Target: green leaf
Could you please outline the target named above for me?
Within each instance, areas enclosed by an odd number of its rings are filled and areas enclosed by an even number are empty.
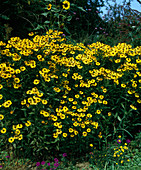
[[[51,12],[60,12],[60,10],[53,7],[51,8]]]
[[[59,13],[55,13],[54,16],[57,16],[55,17],[59,18]]]
[[[1,18],[5,20],[9,20],[10,18],[5,15],[0,15]]]
[[[76,7],[79,9],[85,12],[87,12],[82,8],[84,7]]]
[[[133,126],[141,126],[141,123],[136,123],[138,124],[133,124]]]
[[[36,114],[34,112],[30,112],[29,114]]]
[[[125,129],[120,129],[125,131],[130,135],[133,139],[133,137],[130,132],[129,132]]]
[[[47,17],[48,13],[46,11],[45,13],[42,13],[40,14]]]
[[[72,16],[68,16],[67,21],[70,21],[72,18]]]
[[[64,26],[65,31],[69,34],[71,34],[67,28],[65,27]]]
[[[56,101],[60,101],[60,99],[56,98],[53,99]]]
[[[40,25],[39,25],[34,29],[32,30],[37,30],[45,28],[44,27]]]
[[[16,144],[14,142],[13,146],[16,150]]]
[[[46,24],[50,23],[50,21],[45,21],[44,24]]]
[[[121,120],[121,118],[119,116],[117,117],[120,122]]]

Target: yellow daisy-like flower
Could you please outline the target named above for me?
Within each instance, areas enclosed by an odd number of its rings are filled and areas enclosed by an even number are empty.
[[[6,133],[6,128],[3,128],[1,131],[1,133]]]
[[[79,98],[79,94],[77,94],[76,96],[75,94],[75,98]]]
[[[22,124],[18,124],[17,127],[18,128],[22,128],[24,126]]]
[[[56,138],[58,137],[58,134],[57,133],[53,133],[53,137]]]
[[[34,84],[36,85],[39,84],[40,80],[36,79],[35,79],[33,83]]]
[[[18,128],[15,132],[16,135],[19,135],[20,134],[20,130]]]
[[[48,103],[46,99],[45,101],[43,98],[42,103],[42,104],[46,105]]]
[[[61,114],[60,117],[61,119],[65,119],[65,115],[63,114]]]
[[[121,84],[121,87],[125,88],[126,86],[126,84]]]
[[[68,10],[70,7],[70,2],[65,0],[63,3],[63,6],[62,4],[63,9]]]
[[[1,85],[0,83],[0,89],[4,88],[3,87],[2,83]]]
[[[47,7],[48,10],[51,10],[52,5],[50,3]]]
[[[4,119],[4,117],[1,113],[0,116],[0,120]]]
[[[108,104],[108,102],[104,100],[103,103],[103,104],[107,105],[105,104]]]
[[[102,112],[99,110],[97,110],[96,113],[99,114]]]
[[[84,131],[83,134],[83,136],[87,136],[87,132]]]
[[[71,128],[69,128],[69,131],[71,134],[74,130]]]
[[[106,87],[104,90],[103,88],[103,92],[106,93],[107,91]]]
[[[88,127],[87,132],[91,132],[91,129],[89,128]]]
[[[93,147],[93,144],[90,144],[90,147]]]
[[[49,113],[47,112],[45,112],[43,113],[44,117],[49,117]]]
[[[31,122],[30,121],[26,121],[28,122],[24,124],[27,126],[27,127],[31,125]]]
[[[63,133],[63,137],[67,137],[67,133]]]
[[[11,143],[13,143],[14,139],[13,137],[12,137],[7,140]]]
[[[111,116],[111,112],[108,112],[108,116]]]
[[[22,140],[23,139],[23,135],[21,135],[23,134],[19,135],[18,140]]]
[[[0,94],[0,100],[4,97],[2,96],[4,95]]]
[[[32,32],[27,35],[32,36],[35,34]]]

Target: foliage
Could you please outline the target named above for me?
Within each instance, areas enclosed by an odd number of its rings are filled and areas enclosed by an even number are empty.
[[[128,2],[124,1],[122,5],[117,5],[116,1],[114,5],[115,6],[110,5],[107,0],[107,2],[110,8],[107,8],[108,11],[106,15],[105,13],[104,20],[107,24],[108,22],[107,26],[104,31],[99,37],[99,41],[106,43],[113,46],[118,44],[119,43],[126,43],[130,44],[134,47],[141,45],[140,43],[141,38],[140,40],[141,35],[140,30],[141,26],[141,22],[140,18],[141,14],[139,11],[132,9],[131,9],[130,5],[130,1]]]
[[[79,8],[79,10],[83,10],[83,8],[75,5],[73,3],[69,5],[69,1],[59,0],[61,1],[51,0],[45,0],[41,1],[33,0],[20,0],[22,1],[16,0],[8,0],[2,2],[0,7],[1,15],[0,13],[1,23],[0,22],[2,31],[0,39],[3,40],[8,40],[10,35],[11,36],[18,36],[22,38],[26,37],[28,32],[31,32],[32,30],[36,31],[41,34],[46,31],[50,28],[59,30],[65,28],[65,30],[67,29],[63,26],[66,21],[69,23],[72,17],[73,16],[69,16],[68,13],[70,10],[70,5],[71,5],[72,10],[76,8]],[[11,30],[7,33],[6,27]],[[65,7],[65,5],[68,5],[68,8]]]

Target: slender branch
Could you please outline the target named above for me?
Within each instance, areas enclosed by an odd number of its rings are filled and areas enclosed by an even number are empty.
[[[29,22],[32,26],[34,28],[35,28],[33,24],[26,18],[22,16],[18,16],[24,19]]]

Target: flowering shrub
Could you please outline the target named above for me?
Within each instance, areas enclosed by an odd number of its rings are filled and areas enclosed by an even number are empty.
[[[109,144],[107,148],[104,147],[101,152],[94,147],[94,151],[92,152],[90,152],[90,160],[91,164],[96,165],[100,168],[102,168],[100,169],[108,167],[112,165],[114,166],[112,167],[122,168],[118,166],[122,166],[131,161],[131,159],[130,155],[131,151],[130,147],[128,147],[129,142],[128,144],[126,143],[123,144],[123,142],[121,138],[121,136],[119,136],[119,138],[116,143],[113,143],[113,141],[110,145]]]
[[[89,149],[89,144],[93,142],[96,146],[100,142],[105,142],[108,137],[117,130],[123,130],[125,125],[127,127],[126,132],[128,132],[130,123],[130,132],[134,129],[133,124],[138,122],[138,116],[141,110],[139,106],[141,102],[140,96],[141,90],[141,81],[140,79],[141,73],[139,69],[141,62],[140,56],[141,52],[140,45],[133,49],[131,45],[120,43],[114,48],[99,42],[86,46],[82,43],[73,44],[68,42],[63,36],[63,32],[59,32],[56,30],[49,30],[45,35],[41,36],[30,33],[31,39],[21,39],[18,37],[13,37],[6,43],[0,41],[0,108],[0,117],[1,147],[5,145],[12,146],[21,154],[33,156],[40,161],[40,156],[45,157],[46,153],[54,155],[57,151],[66,152],[71,148],[70,154],[80,154]],[[22,154],[20,151],[22,147]],[[132,119],[133,115],[135,119]]]

